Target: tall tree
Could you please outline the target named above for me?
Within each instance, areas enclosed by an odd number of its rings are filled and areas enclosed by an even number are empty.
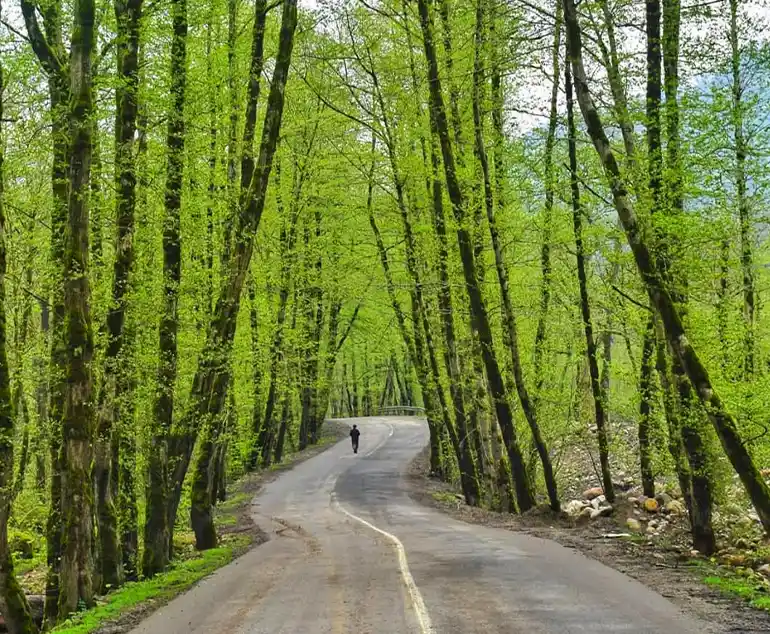
[[[570,61],[572,65],[577,98],[589,134],[601,161],[612,192],[614,206],[622,223],[638,269],[654,306],[661,318],[667,342],[676,358],[683,367],[699,399],[706,410],[727,456],[741,480],[766,531],[770,531],[770,491],[742,440],[735,419],[719,396],[701,359],[687,335],[676,305],[664,276],[654,258],[638,218],[591,93],[583,63],[582,38],[574,0],[564,0],[564,13],[567,30]]]
[[[600,378],[597,348],[591,312],[589,296],[582,222],[583,209],[581,208],[577,160],[576,133],[573,110],[572,79],[570,65],[565,64],[565,90],[567,102],[569,161],[571,194],[576,261],[580,295],[580,303],[586,346],[586,358],[588,363],[598,440],[602,484],[607,501],[614,502],[615,495],[609,462],[609,444],[608,439],[606,397]]]
[[[115,128],[115,169],[116,213],[115,258],[113,266],[112,304],[107,316],[106,327],[108,342],[104,359],[103,384],[100,388],[97,433],[94,464],[100,549],[101,584],[104,589],[121,584],[124,566],[129,577],[135,577],[138,546],[135,539],[137,527],[125,526],[127,539],[120,541],[117,502],[114,498],[115,485],[120,477],[120,458],[132,462],[132,455],[120,456],[122,436],[132,435],[131,420],[125,414],[134,412],[126,403],[132,398],[131,373],[126,357],[130,343],[126,342],[125,324],[127,307],[127,295],[133,263],[134,216],[136,200],[136,172],[135,143],[138,107],[139,29],[143,0],[117,0],[114,5],[117,28],[117,76]],[[129,499],[125,503],[132,505],[133,500]]]
[[[174,408],[174,396],[177,373],[177,340],[179,325],[178,303],[181,274],[181,246],[180,213],[182,199],[185,139],[185,111],[187,84],[187,45],[188,23],[186,0],[172,0],[172,39],[170,69],[172,103],[168,116],[167,147],[167,166],[164,202],[165,213],[163,239],[164,304],[159,333],[159,349],[158,384],[149,461],[149,475],[147,487],[147,520],[145,524],[145,546],[142,565],[145,576],[150,576],[164,569],[172,552],[173,544],[169,538],[174,528],[168,512],[168,472],[169,438],[172,428]]]
[[[430,95],[430,106],[433,111],[442,154],[447,189],[457,224],[457,238],[469,300],[471,315],[479,335],[485,368],[494,400],[497,417],[502,430],[511,465],[519,509],[524,512],[533,506],[534,498],[514,424],[512,413],[499,364],[496,358],[487,308],[479,286],[472,240],[467,224],[466,211],[466,200],[457,175],[453,142],[450,138],[434,42],[432,14],[427,0],[419,0],[418,5],[425,53],[428,65],[428,75]]]
[[[6,245],[6,222],[3,196],[5,176],[4,163],[3,109],[5,90],[5,78],[3,66],[0,62],[0,612],[5,618],[5,624],[11,634],[31,634],[38,631],[32,620],[28,602],[16,578],[12,556],[8,542],[8,526],[13,498],[14,446],[15,429],[11,393],[10,373],[7,350],[6,293],[7,254]],[[0,3],[0,15],[3,7]]]
[[[70,136],[68,221],[64,237],[63,277],[64,281],[64,308],[67,348],[65,371],[64,409],[62,419],[62,542],[59,605],[59,617],[63,618],[76,610],[81,602],[88,606],[93,603],[94,589],[92,584],[93,490],[91,477],[92,447],[95,417],[92,363],[94,346],[90,306],[91,289],[88,274],[89,248],[89,218],[88,211],[92,141],[93,81],[91,70],[95,36],[94,28],[95,0],[77,0],[74,7],[70,57],[70,103],[69,122]]]

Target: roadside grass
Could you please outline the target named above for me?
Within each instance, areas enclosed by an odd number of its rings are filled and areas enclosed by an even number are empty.
[[[437,491],[431,493],[432,497],[438,502],[447,504],[452,503],[456,503],[456,497],[454,493],[447,491]]]
[[[703,583],[719,590],[723,594],[739,598],[745,601],[753,608],[770,612],[770,585],[764,577],[750,568],[733,568],[719,565],[715,563],[695,560],[689,564],[697,569],[702,578]]]
[[[251,538],[246,535],[239,535],[227,540],[227,544],[201,553],[196,557],[176,562],[169,570],[150,579],[142,581],[129,583],[105,597],[104,602],[89,610],[78,613],[51,631],[59,634],[89,634],[96,631],[108,621],[116,620],[142,604],[150,602],[161,604],[167,602],[219,568],[232,561],[237,553],[250,544]]]

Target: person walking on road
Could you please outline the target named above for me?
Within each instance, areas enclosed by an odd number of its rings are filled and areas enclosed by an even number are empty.
[[[352,446],[353,450],[356,455],[358,451],[360,431],[355,424],[354,424],[350,432],[350,436],[352,441]]]

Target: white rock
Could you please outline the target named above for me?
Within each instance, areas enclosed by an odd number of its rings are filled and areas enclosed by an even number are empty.
[[[572,517],[578,516],[584,507],[583,501],[579,500],[572,500],[565,504],[563,509],[565,513]]]

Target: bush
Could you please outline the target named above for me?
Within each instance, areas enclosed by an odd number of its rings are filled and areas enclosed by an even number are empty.
[[[38,537],[32,533],[12,528],[9,532],[9,536],[8,540],[10,551],[15,554],[18,559],[33,559],[38,545]]]

